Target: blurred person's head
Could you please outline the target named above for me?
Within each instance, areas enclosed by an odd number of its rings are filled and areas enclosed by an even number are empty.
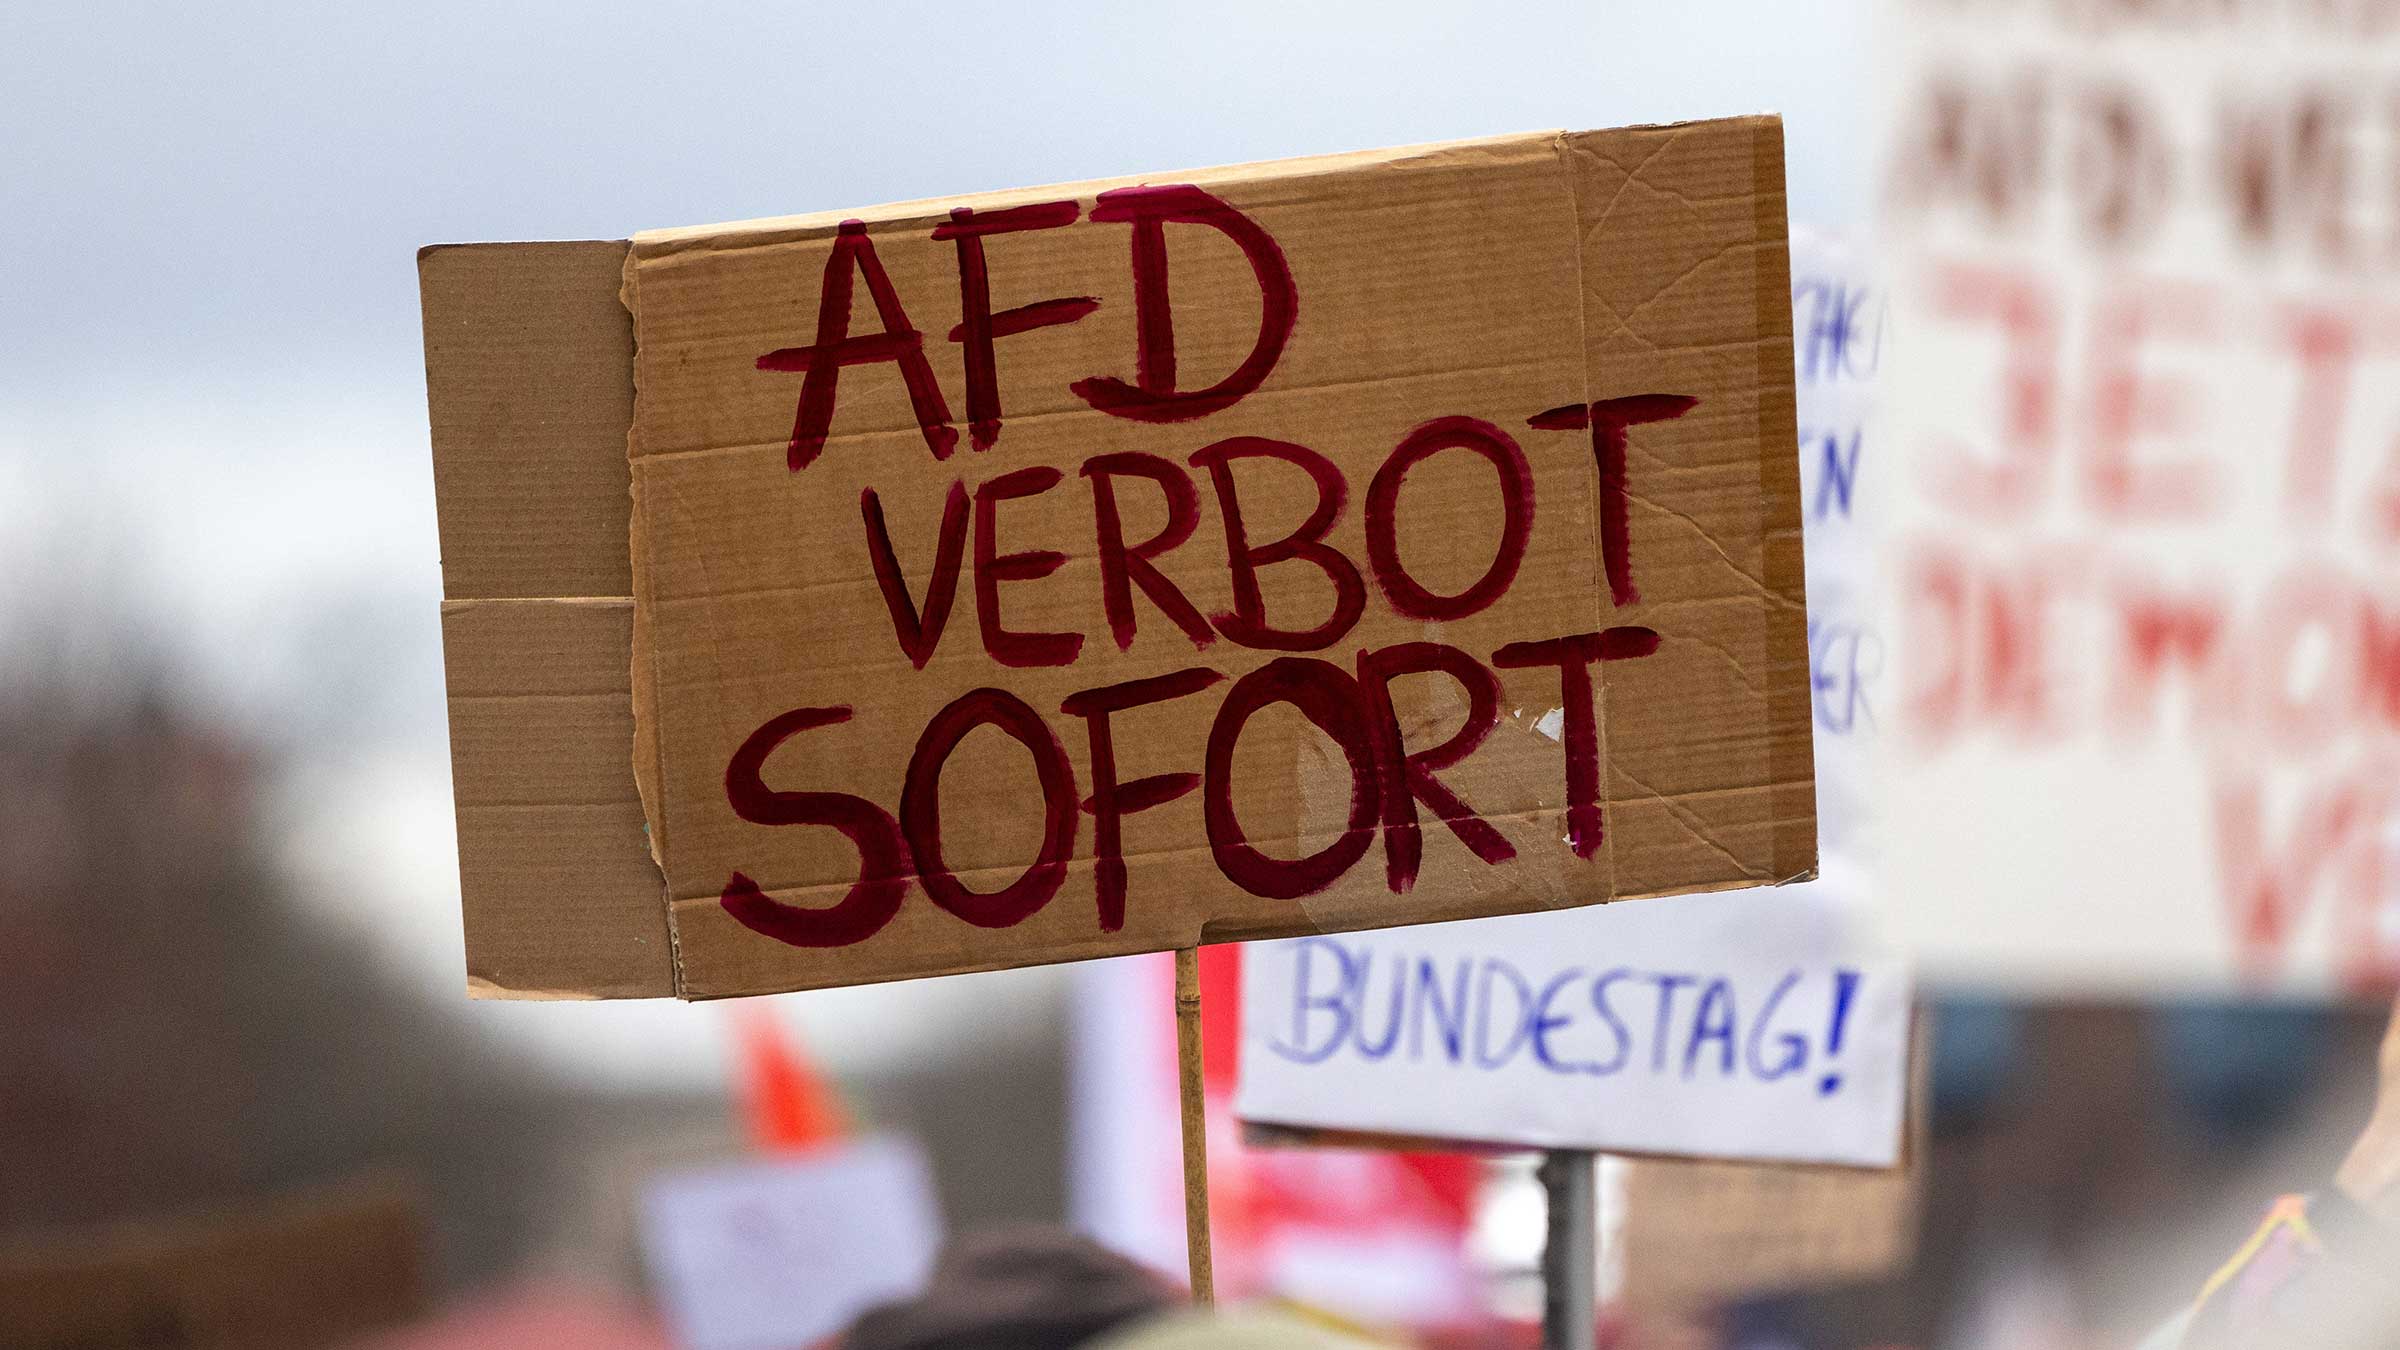
[[[1365,1350],[1374,1344],[1288,1314],[1257,1311],[1218,1312],[1202,1309],[1188,1309],[1137,1322],[1094,1343],[1090,1350]]]
[[[1178,1305],[1182,1295],[1144,1267],[1081,1236],[1053,1227],[1029,1225],[988,1230],[956,1238],[943,1250],[923,1291],[913,1298],[882,1305],[862,1314],[837,1343],[845,1350],[1068,1350]]]

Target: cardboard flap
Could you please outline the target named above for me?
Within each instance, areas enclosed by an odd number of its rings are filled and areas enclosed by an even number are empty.
[[[439,246],[420,253],[429,400],[445,592],[443,626],[469,987],[478,997],[654,997],[675,992],[659,875],[649,858],[631,773],[629,500],[624,438],[632,410],[632,323],[614,294],[627,246],[621,242]]]

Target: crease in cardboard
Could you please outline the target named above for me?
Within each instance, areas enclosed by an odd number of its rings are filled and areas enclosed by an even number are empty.
[[[627,421],[624,450],[629,467],[626,546],[633,563],[635,613],[629,664],[630,696],[635,712],[635,732],[629,751],[630,767],[643,814],[644,845],[659,872],[668,961],[676,997],[688,997],[679,918],[666,865],[664,813],[659,802],[662,753],[655,720],[642,717],[639,711],[652,700],[659,685],[651,623],[656,607],[652,575],[640,562],[647,555],[645,514],[640,508],[641,478],[629,469],[637,459],[639,417]],[[636,357],[630,371],[636,410],[642,402],[642,380],[639,350],[637,249],[628,248],[622,263],[617,298],[629,315],[636,318]]]
[[[1348,391],[1392,388],[1415,383],[1455,380],[1463,376],[1498,375],[1539,368],[1539,363],[1504,363],[1485,366],[1406,372],[1350,380],[1263,387],[1246,396],[1245,401],[1264,406],[1278,401]],[[784,454],[789,435],[768,440],[670,449],[644,447],[633,452],[639,465],[722,456]],[[828,434],[824,454],[832,454],[845,445],[853,446],[895,436],[913,437],[919,432],[915,423],[887,423]],[[1088,404],[1020,412],[1012,405],[1007,416],[1007,427],[1015,428],[1053,418],[1087,418],[1092,414]]]
[[[1562,131],[1554,144],[1566,203],[1569,234],[1575,241],[1579,260],[1588,256],[1598,225],[1588,234],[1583,225],[1582,177],[1573,167],[1574,148],[1572,138]],[[1604,812],[1614,804],[1609,687],[1612,674],[1605,662],[1591,676]],[[1576,303],[1573,308],[1577,327],[1575,347],[1582,353],[1579,403],[1588,410],[1593,404],[1590,320],[1591,287],[1586,268],[1578,266]],[[1623,898],[1616,854],[1618,832],[1607,829],[1604,815],[1600,848],[1605,861],[1608,892],[1606,899],[1612,902]],[[1602,556],[1603,507],[1595,484],[1587,534],[1588,556]],[[1590,599],[1596,614],[1592,627],[1597,630],[1603,606],[1597,584]],[[1559,708],[1562,734],[1553,738],[1565,751],[1564,707]],[[1671,139],[1651,151],[1644,164],[1664,152]],[[1572,834],[1560,840],[1572,847]],[[1609,208],[1604,206],[1599,214],[1604,221]]]
[[[1176,860],[1198,861],[1211,852],[1205,843],[1183,847],[1126,852],[1124,859],[1128,865]],[[1540,807],[1520,811],[1479,813],[1476,819],[1492,824],[1545,822],[1565,819],[1564,807]],[[768,896],[820,896],[849,889],[850,881],[844,879],[760,887]],[[1021,862],[974,867],[958,866],[951,869],[963,881],[1012,878],[1023,870]],[[708,888],[685,895],[669,895],[670,906],[715,905],[719,899],[717,888]],[[1296,832],[1280,835],[1252,836],[1252,845],[1292,845],[1305,841],[1307,834]],[[1068,874],[1087,873],[1094,867],[1093,859],[1081,858],[1067,861]],[[1305,905],[1306,897],[1292,903]],[[1744,789],[1725,789],[1729,792],[1748,791]]]

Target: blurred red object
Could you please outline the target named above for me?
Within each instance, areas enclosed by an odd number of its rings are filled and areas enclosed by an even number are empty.
[[[1210,1209],[1218,1294],[1231,1300],[1278,1298],[1363,1327],[1407,1330],[1421,1344],[1491,1343],[1482,1287],[1464,1252],[1483,1169],[1474,1157],[1345,1148],[1250,1147],[1233,1112],[1240,1048],[1241,947],[1225,943],[1200,949]],[[1172,960],[1163,952],[1077,967],[1073,1143],[1069,1150],[1079,1228],[1178,1280],[1185,1266]]]
[[[751,1142],[760,1151],[770,1153],[802,1153],[848,1136],[849,1122],[838,1088],[818,1071],[770,1008],[758,1001],[729,1008],[738,1042],[740,1093],[748,1117]]]

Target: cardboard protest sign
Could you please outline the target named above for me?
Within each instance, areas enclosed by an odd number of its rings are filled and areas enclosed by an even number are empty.
[[[1907,1271],[1915,1260],[1928,1162],[1930,1043],[1924,1021],[1916,1021],[1904,1067],[1909,1081],[1900,1155],[1892,1167],[1874,1170],[1763,1162],[1652,1158],[1610,1159],[1603,1182],[1619,1187],[1606,1254],[1622,1298],[1635,1306],[1697,1308],[1755,1297],[1892,1276]]]
[[[2400,974],[2400,594],[2392,586],[2400,507],[2400,79],[2390,7],[2299,3],[2145,6],[1891,3],[1883,183],[1897,342],[1886,365],[1892,445],[1887,601],[1893,684],[1886,793],[1890,912],[1934,978],[2084,993],[2276,985],[2297,992],[2366,987]]]
[[[430,251],[423,259],[470,973],[484,992],[726,996],[1779,882],[1811,871],[1814,840],[1779,125],[1762,118],[1418,147],[644,235],[618,250],[625,317],[595,298],[611,245],[498,246]]]
[[[1723,1161],[1636,1159],[1626,1164],[1623,1224],[1619,1230],[1624,1298],[1637,1306],[1696,1306],[1891,1275],[1907,1269],[1914,1257],[1922,1175],[1914,1165],[1878,1171]]]
[[[1837,901],[1797,891],[1695,897],[1670,906],[1634,905],[1253,945],[1245,964],[1240,1113],[1245,1121],[1473,1143],[1888,1166],[1897,1158],[1906,1079],[1910,984],[1901,964],[1853,942]]]
[[[425,1310],[424,1218],[410,1195],[378,1185],[292,1197],[257,1209],[188,1219],[126,1224],[49,1239],[18,1239],[0,1246],[0,1342],[15,1350],[83,1350],[87,1347],[144,1347],[148,1350],[315,1350],[406,1321]]]
[[[943,1236],[928,1163],[916,1146],[890,1137],[870,1137],[787,1156],[749,1160],[667,1174],[652,1183],[643,1198],[641,1230],[647,1265],[680,1345],[692,1350],[783,1350],[837,1334],[869,1306],[915,1294],[930,1273]]]

